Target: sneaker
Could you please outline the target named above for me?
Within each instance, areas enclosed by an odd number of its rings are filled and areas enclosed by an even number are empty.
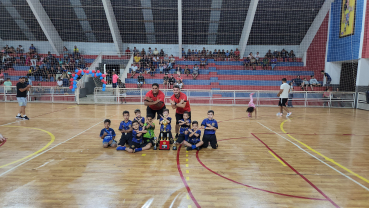
[[[293,112],[289,112],[288,114],[287,112],[286,118],[288,118],[292,113]]]
[[[26,116],[22,117],[23,120],[28,120],[30,119]]]
[[[191,151],[192,149],[192,147],[186,147],[187,152],[188,151]]]
[[[284,115],[280,113],[277,113],[276,116],[281,117]]]
[[[250,94],[251,96],[255,94],[253,93]]]
[[[248,117],[251,117],[251,115],[252,114],[248,113]]]
[[[22,119],[22,117],[17,115],[16,118],[17,119]]]

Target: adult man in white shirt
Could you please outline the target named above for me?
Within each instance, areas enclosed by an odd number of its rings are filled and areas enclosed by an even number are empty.
[[[291,111],[290,113],[286,106],[287,100],[288,102],[288,97],[290,89],[290,87],[287,83],[287,82],[286,78],[283,78],[282,81],[282,85],[280,86],[280,90],[278,94],[276,95],[281,98],[280,99],[278,105],[280,108],[280,112],[276,115],[282,117],[283,115],[283,108],[287,113],[286,117],[289,117],[292,113]]]
[[[138,69],[137,65],[133,64],[131,66],[131,71],[132,69],[131,74],[131,78],[133,78],[133,77],[136,73],[137,68]]]

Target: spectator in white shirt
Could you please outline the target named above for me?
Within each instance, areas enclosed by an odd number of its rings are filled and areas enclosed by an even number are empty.
[[[138,68],[136,64],[132,64],[131,67],[132,72],[131,73],[131,77],[132,79],[134,75],[135,75]]]
[[[255,57],[256,61],[256,64],[259,64],[259,60],[260,56],[258,51]]]
[[[314,79],[316,78],[312,75],[310,81],[310,85],[312,92],[313,90],[313,86],[321,86],[321,84],[316,80],[318,79]]]
[[[308,90],[308,86],[310,86],[310,83],[309,82],[305,77],[302,82],[301,86],[304,91],[304,88],[306,92]]]
[[[57,86],[59,87],[63,87],[63,82],[61,78],[59,77],[57,81]]]

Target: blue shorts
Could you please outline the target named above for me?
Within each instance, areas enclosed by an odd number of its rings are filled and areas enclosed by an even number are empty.
[[[22,106],[20,107],[25,106],[27,105],[27,98],[25,97],[17,97],[17,99],[19,106]]]
[[[112,83],[112,87],[115,88],[117,87],[117,83]]]
[[[116,141],[115,140],[109,139],[103,139],[103,145],[105,144],[109,144],[107,145],[110,146],[113,144],[116,144]],[[110,144],[108,143],[112,140],[112,143]]]

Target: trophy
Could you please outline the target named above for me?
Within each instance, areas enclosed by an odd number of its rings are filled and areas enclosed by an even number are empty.
[[[161,137],[159,149],[162,150],[169,150],[170,148],[169,134],[166,130],[167,124],[168,126],[168,122],[165,118],[163,121],[163,132],[161,132]]]
[[[157,145],[158,141],[157,137],[154,137],[153,141],[154,143],[154,150],[157,150]]]

